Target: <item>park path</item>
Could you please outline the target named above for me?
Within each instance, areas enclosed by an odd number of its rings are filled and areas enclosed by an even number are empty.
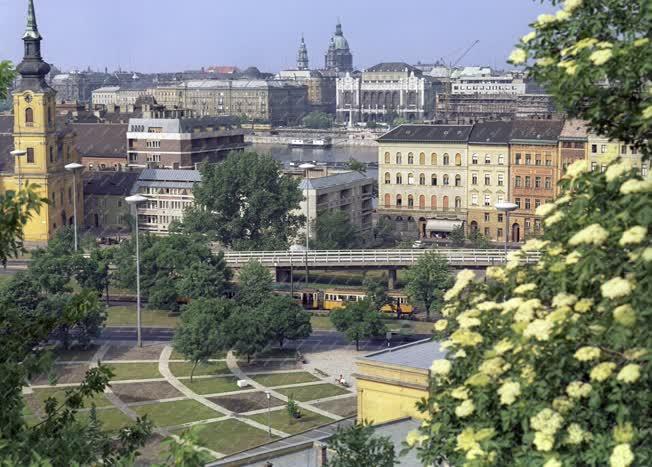
[[[285,402],[288,402],[288,397],[274,390],[255,381],[249,377],[247,375],[239,366],[236,358],[232,351],[228,352],[226,362],[229,369],[238,379],[246,380],[253,387],[262,391],[268,391],[272,396]],[[309,403],[295,401],[299,407],[307,410],[335,420],[341,420],[343,417],[316,407]]]

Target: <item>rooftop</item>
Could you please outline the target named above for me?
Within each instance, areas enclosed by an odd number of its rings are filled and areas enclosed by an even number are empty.
[[[359,361],[369,361],[418,369],[425,370],[429,369],[434,359],[441,359],[445,357],[445,353],[440,347],[440,343],[430,339],[426,339],[374,353],[361,357]]]
[[[73,123],[72,126],[76,134],[75,144],[77,151],[81,157],[96,157],[127,158],[127,141],[126,137],[127,129],[127,124],[95,123]]]
[[[363,181],[367,180],[371,182],[371,178],[365,174],[355,171],[346,172],[322,177],[306,179],[304,178],[299,185],[299,189],[303,190],[308,189],[321,189],[333,187],[359,181]]]
[[[377,140],[380,142],[453,142],[463,143],[468,141],[473,125],[416,125],[406,124],[396,127],[383,135]]]
[[[472,131],[469,139],[469,143],[474,144],[508,144],[510,137],[512,126],[512,121],[489,121],[475,124]]]
[[[137,172],[85,172],[83,177],[84,187],[84,195],[98,195],[121,196],[125,196],[129,195],[139,175]]]
[[[384,62],[373,66],[365,70],[367,72],[413,72],[418,75],[422,74],[421,70],[415,67],[404,62]]]
[[[528,142],[552,142],[556,143],[561,133],[564,122],[561,120],[514,120],[512,123],[512,129],[510,137],[511,142],[519,141]]]
[[[151,181],[174,182],[201,182],[201,172],[195,170],[165,169],[145,169],[140,174],[138,181]]]
[[[569,119],[564,122],[564,125],[560,135],[560,139],[573,140],[587,140],[589,131],[588,127],[587,122],[582,120],[576,119]]]

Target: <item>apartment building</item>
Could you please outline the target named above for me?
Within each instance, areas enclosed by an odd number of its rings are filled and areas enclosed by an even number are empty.
[[[131,191],[132,194],[141,194],[150,200],[132,208],[132,214],[138,215],[139,231],[157,234],[168,234],[170,223],[174,221],[181,221],[185,210],[193,205],[194,201],[193,190],[194,184],[201,181],[201,175],[199,171],[193,170],[147,169],[141,172]]]
[[[556,193],[556,187],[559,177],[559,139],[563,126],[563,121],[557,120],[513,120],[510,136],[510,174],[509,197],[511,202],[515,203],[518,207],[510,216],[510,224],[509,241],[518,242],[541,233],[542,229],[541,219],[535,215],[535,211],[541,204],[552,201]]]
[[[494,241],[504,241],[505,222],[503,213],[498,213],[494,206],[509,199],[509,144],[512,127],[512,122],[508,121],[483,122],[474,125],[468,144],[468,155],[467,198],[469,206],[468,213],[468,232],[475,231]]]
[[[588,129],[585,121],[574,119],[570,119],[565,121],[559,139],[559,169],[561,177],[565,173],[567,167],[578,160],[583,160],[587,159],[588,140]]]
[[[456,227],[465,223],[467,217],[468,141],[473,127],[469,125],[402,125],[379,137],[379,215],[394,222],[399,233],[406,237],[446,237]]]
[[[117,171],[105,173],[94,171],[86,171],[83,176],[84,190],[84,203],[85,207],[83,225],[88,228],[92,229],[97,233],[105,234],[129,231],[130,225],[128,221],[129,207],[124,198],[129,196],[138,178],[139,174],[135,172],[121,172]]]

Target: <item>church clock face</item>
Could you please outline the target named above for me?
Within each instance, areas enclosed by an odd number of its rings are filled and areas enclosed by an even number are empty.
[[[27,103],[31,103],[32,101],[32,96],[31,94],[27,94],[24,99]]]

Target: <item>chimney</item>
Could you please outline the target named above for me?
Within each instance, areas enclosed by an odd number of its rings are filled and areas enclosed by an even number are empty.
[[[318,441],[313,442],[313,446],[315,457],[315,467],[326,467],[328,461],[327,450],[327,446],[325,443]]]

